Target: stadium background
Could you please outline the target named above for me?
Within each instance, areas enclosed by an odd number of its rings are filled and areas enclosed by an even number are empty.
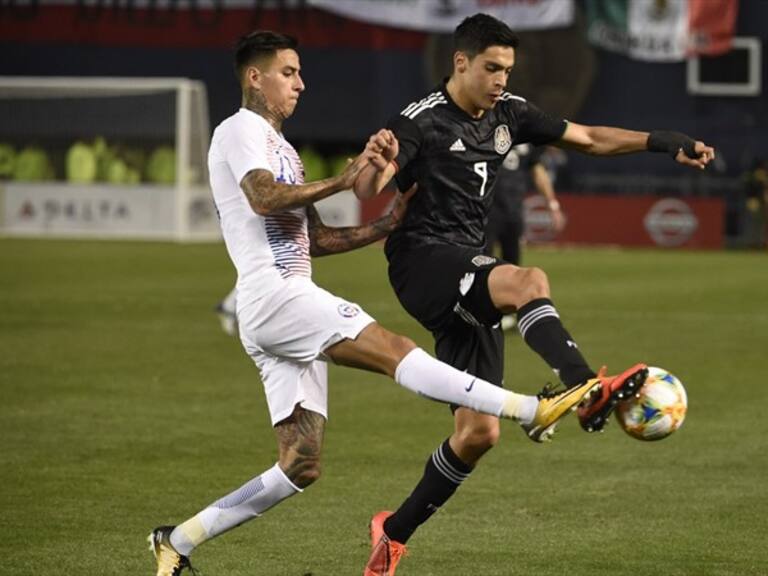
[[[142,539],[155,524],[179,521],[274,461],[275,449],[256,372],[237,343],[219,332],[212,307],[231,286],[234,274],[221,243],[119,242],[0,237],[0,574],[151,574],[152,565]],[[600,438],[585,437],[574,422],[565,422],[551,447],[532,446],[513,426],[505,426],[502,442],[467,486],[416,538],[398,574],[626,575],[651,572],[674,576],[763,576],[768,573],[766,476],[765,351],[768,347],[768,273],[764,251],[595,248],[569,245],[528,249],[525,262],[548,270],[558,305],[589,358],[614,368],[643,359],[673,370],[687,386],[691,408],[683,429],[665,442],[645,445],[627,438],[613,425]],[[213,127],[240,103],[230,64],[232,38],[255,28],[276,28],[299,36],[307,91],[285,131],[289,139],[334,158],[359,148],[365,136],[432,83],[437,71],[430,63],[442,40],[425,34],[354,22],[299,2],[255,2],[236,11],[194,10],[196,4],[58,3],[6,1],[0,4],[0,76],[189,77],[205,82]],[[685,87],[685,62],[654,64],[593,47],[584,40],[584,2],[576,1],[581,16],[573,29],[525,33],[517,82],[534,102],[581,122],[684,130],[715,145],[724,164],[703,174],[688,172],[655,155],[597,160],[569,154],[566,202],[599,194],[589,227],[608,227],[617,199],[702,199],[718,203],[718,247],[743,247],[747,209],[743,179],[754,158],[768,156],[768,97],[691,97]],[[377,376],[331,367],[331,407],[324,478],[307,493],[200,550],[197,564],[206,574],[358,575],[367,556],[366,523],[372,511],[397,505],[419,475],[425,457],[452,427],[443,407],[414,398]],[[431,338],[404,313],[389,289],[380,245],[354,253],[315,261],[315,280],[431,350]],[[553,376],[516,336],[508,336],[506,384],[531,394]],[[734,34],[768,39],[768,1],[741,0]],[[96,125],[83,116],[80,138],[121,138],[125,126],[158,119],[120,118]],[[18,144],[43,142],[44,131]],[[539,62],[525,69],[523,56]]]
[[[450,53],[443,35],[388,27],[356,21],[316,7],[306,0],[242,3],[75,2],[21,2],[14,0],[0,5],[0,76],[183,77],[201,80],[207,88],[211,127],[224,119],[239,102],[238,88],[231,75],[231,46],[234,38],[257,27],[281,29],[300,37],[307,90],[294,117],[285,127],[286,135],[301,148],[310,145],[325,158],[349,154],[404,104],[433,85],[445,72]],[[558,187],[561,191],[588,194],[718,197],[723,201],[722,228],[705,241],[694,239],[691,246],[742,245],[756,242],[749,235],[743,179],[757,158],[767,157],[768,101],[764,94],[748,97],[700,96],[689,94],[686,87],[686,61],[659,63],[639,60],[592,46],[586,38],[588,2],[576,1],[576,21],[569,27],[524,32],[519,62],[510,84],[513,90],[553,112],[587,124],[612,124],[636,129],[675,128],[717,145],[718,163],[705,174],[685,173],[649,154],[601,161],[570,153],[566,167],[560,171]],[[117,116],[108,122],[82,123],[79,130],[69,128],[68,139],[103,137],[112,142],[143,129],[147,137],[174,118],[168,109],[160,109],[154,114]],[[768,39],[768,3],[758,0],[739,2],[734,35]],[[0,102],[0,118],[8,129],[18,109]],[[595,241],[587,234],[575,234],[567,228],[564,241]],[[51,128],[43,124],[47,134],[36,134],[33,143],[52,139]],[[610,236],[603,241],[623,243],[623,238]],[[768,69],[768,58],[762,58],[762,76]],[[649,5],[665,6],[666,0],[651,1]],[[596,210],[595,203],[587,203],[586,210]]]

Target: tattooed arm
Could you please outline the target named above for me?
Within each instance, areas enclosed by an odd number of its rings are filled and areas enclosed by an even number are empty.
[[[407,204],[416,189],[415,185],[405,194],[397,194],[392,210],[386,215],[376,220],[364,225],[353,227],[329,227],[324,225],[315,207],[311,205],[307,206],[308,224],[311,256],[321,256],[349,251],[363,247],[385,237],[399,226],[407,208]]]
[[[392,155],[392,144],[387,143],[395,139],[387,130],[381,130],[371,136],[362,153],[348,163],[340,175],[313,182],[297,185],[292,185],[276,182],[272,173],[263,169],[255,169],[245,174],[240,183],[241,188],[245,194],[252,209],[258,214],[263,216],[276,212],[306,206],[343,190],[353,189],[356,180],[362,169],[372,163],[379,171],[389,164],[388,158]],[[269,120],[272,116],[256,107],[256,109]],[[278,127],[280,122],[273,118]]]
[[[273,174],[267,170],[261,169],[253,169],[245,175],[240,184],[241,188],[246,196],[251,207],[257,214],[264,216],[272,213],[309,205],[313,203],[343,190],[350,189],[362,167],[368,164],[368,153],[363,153],[349,163],[340,175],[309,183],[298,185],[287,184],[275,181]]]

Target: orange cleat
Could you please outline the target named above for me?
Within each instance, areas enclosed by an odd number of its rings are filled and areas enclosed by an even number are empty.
[[[394,576],[396,568],[401,558],[407,553],[407,546],[392,540],[385,534],[383,525],[386,519],[394,513],[387,511],[383,511],[374,515],[370,523],[371,545],[372,548],[371,555],[365,568],[364,576]]]
[[[583,429],[588,432],[601,431],[618,402],[629,398],[638,392],[643,385],[648,375],[648,369],[646,364],[641,363],[633,366],[617,376],[605,376],[606,367],[602,367],[597,376],[600,383],[598,390],[594,393],[578,407],[578,418]]]

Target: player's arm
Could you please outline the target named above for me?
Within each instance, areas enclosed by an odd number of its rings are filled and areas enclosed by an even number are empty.
[[[551,214],[554,228],[559,232],[564,226],[564,219],[559,201],[557,200],[552,180],[549,175],[543,164],[539,162],[535,162],[531,167],[530,174],[535,190],[545,198],[547,202],[547,206]]]
[[[408,202],[416,189],[415,185],[405,194],[397,193],[393,206],[389,213],[382,217],[367,224],[353,227],[329,227],[323,223],[314,205],[307,206],[308,228],[310,243],[310,255],[314,257],[345,252],[363,247],[385,237],[399,226],[406,211]]]
[[[361,169],[368,164],[369,155],[364,152],[352,161],[340,175],[300,185],[287,184],[275,181],[274,176],[269,170],[261,169],[255,169],[248,172],[241,181],[241,188],[245,194],[252,209],[258,214],[264,216],[272,213],[309,205],[340,191],[350,189]]]
[[[668,153],[678,162],[682,164],[703,169],[714,159],[714,149],[700,141],[696,141],[684,134],[677,132],[663,131],[641,132],[612,127],[583,125],[569,122],[561,138],[557,144],[563,147],[575,149],[588,154],[599,155],[615,155],[646,151]]]
[[[390,161],[382,169],[371,163],[362,169],[354,184],[353,190],[358,199],[363,200],[371,198],[386,190],[396,190],[396,185],[394,179],[397,169],[395,163]]]

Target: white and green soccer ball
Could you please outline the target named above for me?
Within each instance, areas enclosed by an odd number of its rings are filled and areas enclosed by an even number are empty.
[[[687,395],[685,389],[679,379],[665,369],[657,367],[648,367],[649,374],[645,382],[636,395],[618,404],[615,411],[616,417],[622,429],[634,438],[646,441],[660,440],[668,436],[680,427],[684,421],[687,409]]]

